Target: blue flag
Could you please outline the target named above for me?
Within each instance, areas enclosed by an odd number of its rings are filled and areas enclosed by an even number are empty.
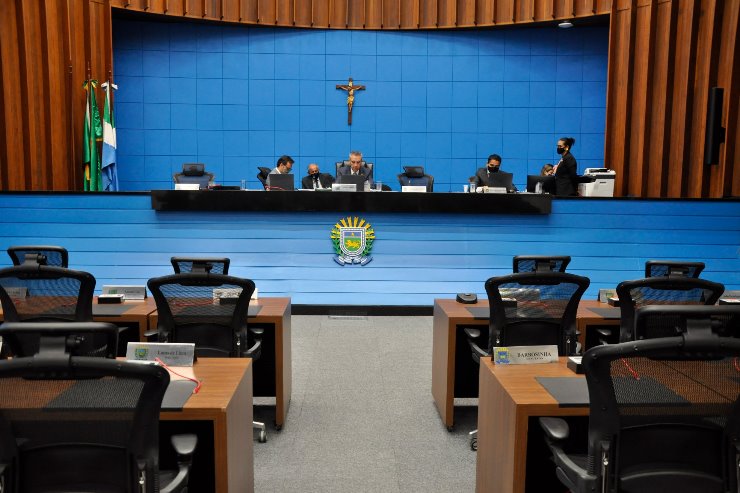
[[[119,191],[116,164],[116,151],[117,145],[115,124],[111,102],[110,94],[111,88],[117,89],[117,85],[107,82],[100,86],[106,91],[103,121],[103,140],[101,170],[103,191]]]

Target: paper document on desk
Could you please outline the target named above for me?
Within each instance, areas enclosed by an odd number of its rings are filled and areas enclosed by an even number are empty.
[[[531,364],[552,363],[558,361],[558,349],[556,345],[543,345],[539,346],[522,346],[494,347],[492,358],[495,364]]]

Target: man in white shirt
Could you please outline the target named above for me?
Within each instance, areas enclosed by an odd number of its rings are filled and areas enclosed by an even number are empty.
[[[283,155],[278,158],[277,165],[269,174],[287,174],[291,172],[294,161],[289,155]]]

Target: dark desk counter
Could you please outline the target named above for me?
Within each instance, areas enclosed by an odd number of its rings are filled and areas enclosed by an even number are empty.
[[[194,191],[176,190],[152,190],[151,195],[152,208],[157,211],[264,211],[287,212],[381,212],[496,214],[547,214],[551,212],[552,196],[545,194],[491,194],[435,193],[369,192],[285,191],[198,190]]]

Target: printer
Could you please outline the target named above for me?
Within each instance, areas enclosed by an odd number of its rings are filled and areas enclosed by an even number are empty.
[[[578,184],[578,189],[580,196],[591,197],[613,197],[614,193],[614,187],[616,172],[605,168],[586,168],[582,177],[590,178],[589,182],[582,182]]]

